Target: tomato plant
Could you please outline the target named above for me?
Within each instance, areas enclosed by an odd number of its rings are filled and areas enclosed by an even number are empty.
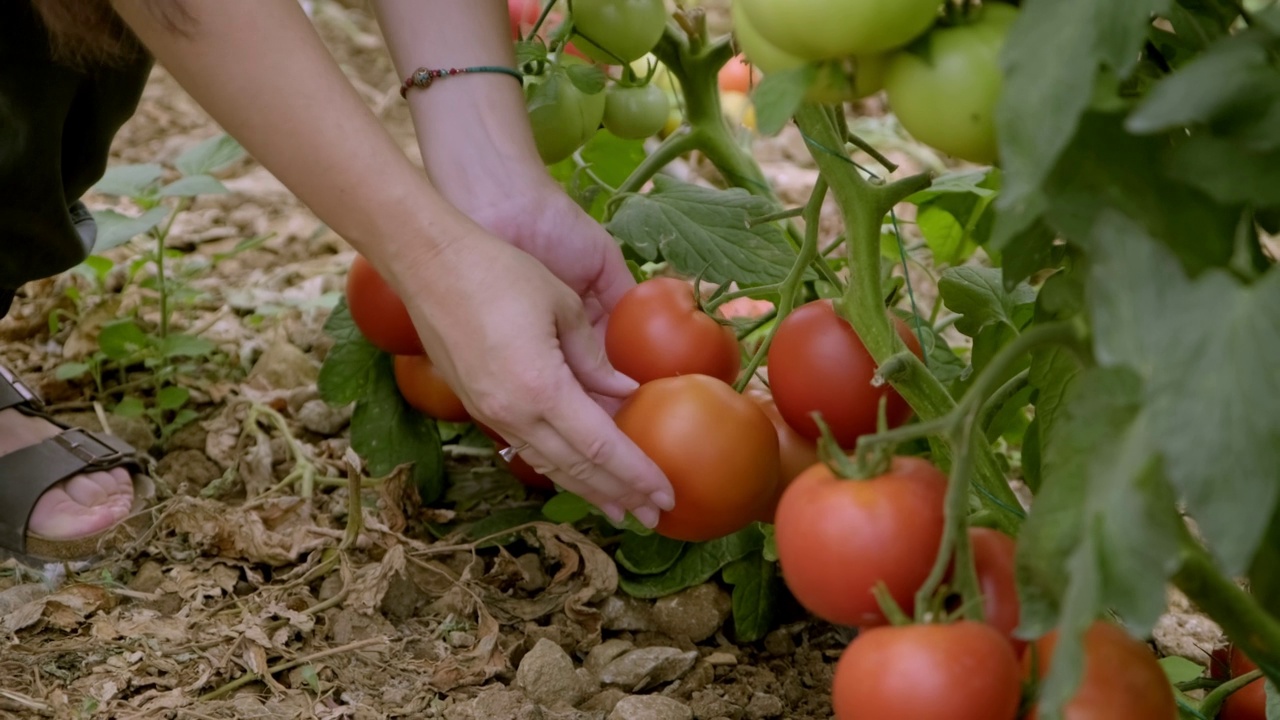
[[[662,0],[570,0],[570,13],[578,33],[576,42],[584,54],[598,62],[609,64],[629,63],[648,53],[660,38],[668,16]]]
[[[577,86],[566,70],[575,66],[585,66],[587,61],[567,55],[560,58],[560,65],[554,66],[542,75],[526,76],[526,94],[529,116],[539,154],[545,163],[553,164],[569,157],[596,134],[604,117],[606,98],[603,92],[587,93]]]
[[[427,354],[417,355],[397,355],[394,359],[394,376],[398,389],[410,406],[430,417],[449,422],[467,422],[472,418],[460,399],[446,381],[438,372]]]
[[[654,380],[644,383],[623,405],[614,418],[619,428],[658,464],[672,484],[675,494],[675,509],[662,513],[656,529],[660,535],[682,540],[702,541],[723,537],[743,528],[761,516],[776,492],[779,469],[778,442],[773,426],[759,406],[719,379],[695,374]]]
[[[357,255],[348,273],[346,287],[346,297],[352,319],[363,336],[382,351],[397,355],[417,355],[425,352],[407,309],[403,302],[372,265],[362,256]]]
[[[825,464],[815,465],[796,478],[783,494],[775,515],[775,533],[780,567],[787,586],[806,609],[829,622],[854,626],[875,626],[886,620],[871,590],[882,581],[895,601],[906,609],[913,605],[914,595],[929,574],[942,537],[946,477],[924,459],[896,456],[885,474],[865,479],[841,479]]]
[[[911,409],[899,394],[889,386],[877,387],[872,384],[877,365],[851,325],[837,314],[831,300],[817,300],[796,309],[780,323],[768,353],[770,383],[777,406],[783,417],[803,436],[815,439],[821,435],[812,413],[818,412],[841,447],[852,448],[858,437],[875,432],[881,399],[885,398],[887,425],[892,428],[902,424],[910,417]],[[915,354],[921,355],[920,344],[906,323],[895,317],[894,322],[900,337]]]
[[[629,87],[613,84],[607,90],[603,121],[605,128],[618,137],[626,139],[643,139],[657,134],[666,125],[670,111],[670,105],[665,91],[653,84]]]
[[[901,46],[921,34],[932,25],[943,0],[899,0],[895,2],[884,2],[880,0],[735,0],[735,5],[741,3],[745,14],[766,39],[785,52],[810,60],[817,60],[878,53]]]
[[[955,623],[876,627],[860,631],[839,658],[833,681],[833,707],[836,720],[851,720],[889,718],[905,720],[1013,720],[1017,715],[1021,693],[1018,660],[1004,638],[988,625],[964,621]]]
[[[983,7],[979,18],[961,26],[933,29],[920,44],[894,54],[884,73],[884,83],[891,107],[905,129],[916,139],[955,157],[979,163],[993,163],[997,157],[995,114],[1001,88],[999,56],[1009,25],[1017,11],[1008,5],[994,3]]]
[[[1095,621],[1084,636],[1084,674],[1079,686],[1064,707],[1064,720],[1174,720],[1178,715],[1172,689],[1166,676],[1149,647],[1130,636],[1120,627],[1104,621]],[[1022,658],[1023,675],[1036,680],[1052,670],[1054,651],[1059,642],[1059,632],[1052,631],[1028,647]],[[1033,709],[1027,720],[1037,720],[1039,709]]]
[[[1218,720],[1267,720],[1266,704],[1267,700],[1264,679],[1258,679],[1237,690],[1227,697],[1218,715]],[[1233,648],[1229,656],[1230,677],[1238,677],[1258,668],[1250,659],[1243,653],[1237,651]]]
[[[704,374],[731,383],[737,378],[740,366],[740,352],[737,340],[732,330],[701,310],[696,300],[692,284],[684,280],[667,277],[656,277],[636,285],[621,298],[611,314],[605,338],[607,356],[614,368],[643,384],[659,378],[691,374]]]

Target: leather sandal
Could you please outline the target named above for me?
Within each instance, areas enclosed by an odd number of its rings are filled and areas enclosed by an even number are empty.
[[[156,498],[155,483],[146,473],[141,459],[135,449],[120,439],[106,434],[68,426],[45,413],[42,398],[6,367],[0,366],[0,410],[13,408],[26,415],[41,417],[63,429],[61,433],[45,440],[0,456],[0,556],[14,556],[25,562],[71,561],[91,559],[110,546],[123,543],[146,528],[150,514],[147,510]],[[68,539],[50,539],[28,531],[29,517],[38,499],[57,482],[85,473],[127,467],[133,476],[134,503],[130,514],[114,525],[94,534]]]

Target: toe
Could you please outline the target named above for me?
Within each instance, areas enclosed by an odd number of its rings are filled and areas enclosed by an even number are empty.
[[[133,482],[128,470],[118,469],[79,475],[52,487],[37,501],[29,520],[28,526],[31,533],[52,539],[70,539],[91,535],[111,527],[129,514],[133,503]]]

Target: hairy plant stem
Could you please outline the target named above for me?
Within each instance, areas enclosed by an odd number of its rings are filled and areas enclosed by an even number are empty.
[[[1202,716],[1210,718],[1217,718],[1221,706],[1230,695],[1263,676],[1260,670],[1254,670],[1224,682],[1205,695],[1198,708]]]

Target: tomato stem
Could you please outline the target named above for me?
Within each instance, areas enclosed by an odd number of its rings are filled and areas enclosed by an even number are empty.
[[[873,587],[872,592],[879,605],[882,612],[891,625],[898,627],[912,624],[912,618],[908,616],[892,596],[884,582],[880,581]]]
[[[1264,676],[1261,670],[1255,669],[1222,683],[1204,697],[1200,704],[1198,709],[1204,717],[1213,718],[1217,717],[1221,706],[1230,695],[1252,682]]]

